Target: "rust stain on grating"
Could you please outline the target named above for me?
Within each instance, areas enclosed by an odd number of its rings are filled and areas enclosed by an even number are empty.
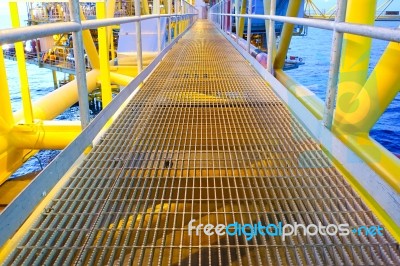
[[[296,264],[319,265],[344,264],[367,265],[400,265],[398,244],[387,232],[375,237],[351,234],[347,236],[300,235],[288,237],[284,241],[279,237],[258,235],[247,241],[246,235],[224,236],[189,233],[189,222],[195,218],[195,224],[255,224],[259,222],[263,224],[334,224],[347,223],[352,227],[381,224],[286,108],[250,66],[208,22],[199,21],[166,57],[121,115],[42,214],[8,259],[5,265],[67,265],[71,264],[138,265],[287,265]]]

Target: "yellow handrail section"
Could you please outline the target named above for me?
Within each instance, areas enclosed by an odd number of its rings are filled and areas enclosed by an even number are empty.
[[[1,51],[0,56],[0,185],[4,183],[23,163],[41,149],[64,149],[81,131],[79,121],[50,121],[53,119],[78,101],[77,81],[73,80],[32,103],[30,95],[29,82],[26,66],[24,50],[22,42],[15,43],[18,68],[20,79],[23,108],[13,113],[12,109],[4,56]],[[113,66],[110,60],[114,59],[114,51],[109,56],[110,48],[114,49],[112,40],[111,27],[99,27],[98,32],[98,50],[89,30],[82,30],[84,48],[92,69],[86,74],[88,94],[101,87],[102,106],[105,107],[112,99],[112,84],[124,87],[138,74],[137,65],[131,65]],[[93,0],[96,4],[95,12],[98,19],[113,18],[116,8],[117,0],[107,1]],[[10,14],[12,25],[15,29],[20,26],[17,1],[9,1]],[[178,18],[172,18],[176,27],[175,37],[186,29],[189,25],[189,16]],[[141,0],[142,15],[150,15],[149,6],[147,0]],[[185,14],[189,11],[187,6],[178,3],[176,14]],[[146,57],[145,65],[157,55],[153,54]],[[81,20],[86,20],[82,7],[80,11]],[[168,9],[163,8],[162,13],[168,13]],[[166,6],[167,1],[163,1]],[[25,0],[29,2],[33,0]]]

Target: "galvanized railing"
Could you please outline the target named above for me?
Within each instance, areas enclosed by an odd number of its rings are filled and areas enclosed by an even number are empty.
[[[91,143],[110,119],[127,99],[136,93],[138,87],[148,76],[164,56],[179,39],[191,26],[197,18],[197,10],[186,2],[182,6],[176,3],[175,13],[172,13],[171,0],[169,0],[169,14],[126,17],[100,19],[87,21],[81,21],[79,15],[79,1],[69,0],[71,22],[45,24],[19,28],[0,30],[0,45],[7,43],[16,43],[16,49],[18,60],[24,57],[23,47],[21,41],[72,31],[75,63],[75,71],[79,96],[79,102],[83,132],[59,154],[47,168],[32,181],[31,185],[24,190],[0,215],[0,227],[1,231],[0,246],[13,234],[31,212],[36,204],[43,198],[68,170]],[[84,48],[82,32],[87,29],[97,29],[108,26],[122,24],[136,21],[137,39],[137,56],[139,72],[135,79],[131,82],[106,106],[100,114],[89,124],[89,106],[86,67],[84,59]],[[140,29],[142,20],[168,18],[169,22],[168,44],[146,68],[142,69],[142,52],[140,48],[142,44]],[[0,53],[0,119],[8,134],[12,128],[16,126],[12,112],[4,61],[3,53]],[[25,125],[32,125],[37,122],[32,111],[27,75],[21,88],[23,103]],[[100,73],[109,67],[107,40],[99,40],[99,58],[105,62],[100,62]],[[174,39],[171,33],[171,25],[172,21],[176,22],[176,26],[179,30],[179,36],[175,30]],[[140,0],[135,0],[137,14],[140,9]],[[105,1],[94,0],[90,2],[99,2],[105,7]],[[160,29],[158,29],[158,40],[162,38]],[[15,10],[16,1],[10,4]],[[26,63],[22,61],[21,66]],[[106,55],[102,58],[102,53]]]
[[[209,9],[209,18],[227,38],[253,65],[291,109],[326,150],[355,183],[358,188],[381,215],[386,217],[396,230],[400,224],[399,207],[400,178],[398,174],[400,170],[400,163],[398,158],[368,136],[370,130],[397,94],[400,87],[400,78],[398,74],[390,71],[394,66],[400,67],[399,61],[392,59],[400,57],[400,30],[382,27],[372,26],[375,16],[376,1],[344,0],[337,0],[338,11],[334,21],[301,18],[297,17],[301,1],[290,0],[286,16],[275,16],[276,0],[264,1],[266,13],[262,15],[248,14],[253,1],[223,0]],[[325,104],[305,87],[298,84],[282,71],[283,66],[293,33],[294,24],[334,31],[331,52],[331,60]],[[255,20],[265,20],[266,35],[268,40],[267,71],[250,55],[251,23]],[[370,54],[371,38],[391,41],[368,80],[368,61],[365,57]],[[276,47],[274,22],[284,22],[278,50]],[[247,20],[247,46],[243,45],[244,30],[245,20]],[[359,68],[358,72],[352,72],[355,64]],[[353,101],[348,101],[349,92]]]

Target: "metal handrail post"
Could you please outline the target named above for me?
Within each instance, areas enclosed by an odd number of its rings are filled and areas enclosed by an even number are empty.
[[[172,25],[171,22],[172,16],[171,18],[172,10],[172,0],[168,0],[168,15],[171,15],[168,18],[168,43],[171,43],[171,30],[172,32],[171,25]]]
[[[342,46],[343,37],[343,33],[339,32],[334,29],[333,36],[331,52],[331,61],[329,73],[328,83],[325,102],[325,107],[323,117],[323,123],[326,128],[331,129],[336,102],[337,90],[339,72],[341,52]],[[337,0],[337,11],[335,19],[335,23],[343,22],[345,19],[346,10],[347,6],[347,0]]]
[[[158,53],[162,52],[161,51],[161,19],[159,16],[157,19],[157,45]],[[160,0],[154,0],[153,5],[153,14],[158,15],[160,15]]]
[[[250,53],[251,37],[251,19],[249,16],[248,20],[247,31],[247,52]],[[249,15],[252,14],[252,0],[249,0],[248,5],[248,12],[247,12]]]
[[[274,43],[275,35],[275,21],[271,19],[270,18],[269,24],[269,28],[268,45],[267,50],[268,48],[267,61],[267,69],[269,73],[273,74],[273,53],[275,42]],[[270,13],[271,16],[274,16],[276,12],[276,0],[271,0]]]
[[[137,57],[138,73],[142,72],[143,68],[142,63],[142,47],[141,28],[141,21],[137,21],[135,22],[136,26],[136,39]],[[141,15],[141,1],[139,0],[135,0],[135,15],[136,17],[140,17]]]
[[[89,109],[89,103],[87,86],[86,73],[86,67],[84,59],[84,53],[83,40],[82,29],[72,33],[73,45],[74,49],[75,67],[75,74],[77,83],[80,115],[81,125],[82,129],[86,128],[90,122]],[[81,24],[80,13],[79,0],[69,0],[69,5],[71,21]]]

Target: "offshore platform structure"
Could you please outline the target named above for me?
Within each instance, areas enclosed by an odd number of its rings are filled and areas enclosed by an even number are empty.
[[[298,17],[304,1],[288,0],[284,16],[276,15],[276,7],[283,1],[263,0],[263,14],[253,13],[253,0],[224,0],[213,4],[201,19],[193,3],[169,0],[139,1],[68,0],[55,4],[52,15],[67,11],[67,20],[20,27],[17,2],[11,0],[9,5],[13,28],[0,31],[0,45],[14,43],[20,78],[23,110],[12,112],[4,55],[0,52],[0,263],[6,265],[102,264],[111,265],[290,265],[294,264],[329,265],[400,265],[400,160],[371,138],[368,133],[399,91],[400,30],[373,26],[377,5],[377,0],[338,0],[335,22]],[[283,69],[289,47],[296,25],[332,30],[331,63],[325,103],[289,77]],[[32,104],[22,41],[61,35],[72,35],[75,79]],[[64,149],[34,180],[9,179],[12,172],[22,165],[24,158],[34,155],[39,149]],[[252,22],[263,20],[267,38],[266,69],[258,60],[252,40]],[[372,38],[387,40],[389,44],[370,75],[368,69]],[[99,87],[104,108],[91,122],[89,118],[88,94]],[[51,120],[78,100],[80,108],[80,121],[67,122]],[[255,229],[255,225],[272,227],[304,225],[299,234]],[[118,30],[117,52],[113,54],[113,28]],[[279,46],[276,46],[276,23],[282,23]],[[90,19],[83,11],[87,7],[96,14]],[[120,85],[120,91],[113,97],[112,84]],[[234,225],[235,231],[220,231]],[[348,229],[338,233],[338,226]]]

